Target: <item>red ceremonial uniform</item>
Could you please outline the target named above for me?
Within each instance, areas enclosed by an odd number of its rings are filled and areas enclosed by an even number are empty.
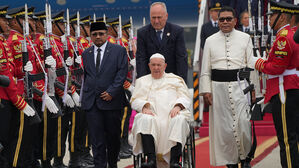
[[[19,96],[24,94],[24,80],[23,82],[24,74],[23,70],[22,53],[22,45],[21,41],[25,39],[24,38],[22,34],[14,30],[11,30],[7,41],[10,47],[11,52],[14,59],[15,69],[15,75],[17,79],[17,84],[18,92]],[[27,47],[29,59],[31,62],[33,66],[33,71],[29,73],[34,74],[36,74],[41,72],[41,66],[37,61],[37,59],[33,51],[33,49],[28,40],[30,40],[31,39],[26,39],[27,43]],[[34,86],[43,91],[44,89],[44,82],[42,80],[34,82]],[[40,100],[40,97],[35,97],[35,98]],[[35,50],[37,51],[36,47]]]
[[[298,52],[296,56],[296,50],[298,51],[298,44],[294,43],[293,36],[294,34],[289,25],[286,25],[280,29],[277,33],[276,39],[270,51],[268,60],[258,59],[255,65],[256,69],[266,74],[271,75],[279,75],[283,74],[287,70],[293,70],[298,68]],[[267,103],[271,98],[273,96],[279,93],[279,78],[275,77],[267,80],[266,88],[265,101],[263,102]],[[299,89],[299,77],[295,74],[291,74],[287,75],[284,75],[283,80],[284,78],[283,84],[284,90],[295,89]]]
[[[0,88],[0,100],[2,99],[10,101],[20,110],[22,111],[25,107],[27,103],[24,100],[17,92],[17,87],[15,79],[13,76],[14,72],[14,66],[13,62],[10,62],[9,60],[11,56],[11,53],[9,48],[4,37],[0,35],[0,75],[4,75],[10,78],[10,82],[9,86],[5,88],[1,87]]]

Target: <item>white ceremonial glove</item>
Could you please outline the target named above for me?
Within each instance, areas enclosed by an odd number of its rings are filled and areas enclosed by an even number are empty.
[[[45,97],[44,102],[45,100],[45,105],[50,112],[56,114],[57,113],[59,109],[58,108],[55,104],[53,100],[47,95],[49,94],[46,94]]]
[[[28,61],[24,67],[24,71],[29,72],[31,72],[33,70],[33,66],[31,62],[32,61]]]
[[[27,104],[23,110],[24,114],[27,116],[34,116],[35,115],[35,111],[31,106]]]
[[[45,61],[45,64],[49,65],[49,67],[50,65],[52,69],[55,69],[56,67],[56,61],[52,56],[48,56]]]
[[[133,94],[134,89],[135,87],[131,84],[129,88],[127,89]]]
[[[65,98],[65,102],[68,107],[73,108],[75,105],[73,100],[69,94],[67,94]]]
[[[73,59],[70,57],[68,57],[65,62],[67,66],[69,66],[73,65]]]
[[[135,58],[131,60],[130,59],[130,64],[135,67],[136,67],[136,59]]]
[[[82,62],[82,57],[81,56],[77,56],[77,59],[76,57],[75,62],[79,64],[80,66]]]
[[[79,103],[80,95],[79,97],[78,93],[74,92],[76,93],[72,94],[72,97],[74,102],[76,106],[80,107],[80,101]]]

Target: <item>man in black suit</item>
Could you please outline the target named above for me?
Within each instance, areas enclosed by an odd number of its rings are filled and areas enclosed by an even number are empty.
[[[92,146],[95,168],[106,168],[107,162],[109,168],[117,168],[117,160],[120,148],[121,116],[121,110],[123,106],[124,93],[123,86],[128,70],[127,53],[125,48],[119,45],[113,44],[107,41],[108,36],[107,32],[107,28],[104,22],[96,22],[91,24],[90,33],[91,31],[91,39],[94,45],[84,51],[82,54],[84,70],[84,79],[83,92],[81,104],[82,109],[86,111],[86,115],[88,123],[88,133],[90,134]]]
[[[238,29],[239,30],[241,31],[249,34],[250,32],[249,19],[249,15],[248,11],[244,10],[246,11],[243,11],[240,15],[240,25]]]
[[[213,4],[209,7],[209,11],[210,21],[202,25],[201,34],[201,41],[200,46],[202,50],[204,47],[205,42],[208,37],[219,31],[218,22],[218,13],[221,8],[221,4],[218,2],[214,4]]]
[[[150,10],[150,16],[151,24],[145,26],[139,29],[137,33],[137,47],[136,58],[137,78],[151,73],[148,66],[150,56],[156,53],[159,53],[163,55],[168,66],[165,71],[169,73],[173,73],[183,78],[186,83],[188,67],[187,62],[187,55],[182,27],[167,22],[168,15],[165,3],[161,2],[156,2],[151,5]]]

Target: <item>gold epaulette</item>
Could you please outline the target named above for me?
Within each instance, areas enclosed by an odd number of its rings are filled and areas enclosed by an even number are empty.
[[[80,39],[80,43],[84,44],[82,43],[88,43],[88,41],[86,39],[82,38]]]
[[[116,42],[117,41],[113,38],[109,38],[109,42],[115,44]]]
[[[15,33],[12,38],[12,41],[14,41],[18,40],[18,37]]]
[[[122,42],[127,43],[128,41],[126,38],[122,37]]]
[[[288,30],[286,29],[284,29],[279,33],[279,37],[280,36],[286,37],[288,34]]]
[[[77,41],[76,40],[75,38],[71,36],[69,39],[73,42]]]
[[[39,40],[43,40],[45,37],[42,33],[39,38]]]

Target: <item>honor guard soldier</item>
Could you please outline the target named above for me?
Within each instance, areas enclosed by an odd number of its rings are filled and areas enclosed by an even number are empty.
[[[298,132],[298,119],[299,108],[298,104],[299,96],[299,79],[298,62],[298,46],[293,39],[294,34],[289,25],[292,13],[298,13],[299,9],[294,9],[293,5],[282,2],[278,2],[271,0],[270,2],[271,10],[268,14],[270,15],[270,24],[273,30],[277,30],[276,39],[270,51],[268,60],[264,60],[261,58],[257,59],[255,63],[255,68],[261,72],[268,74],[268,78],[266,86],[265,103],[270,102],[272,106],[272,113],[280,149],[281,166],[285,168],[292,168],[299,167],[298,142],[299,137]]]
[[[108,18],[106,22],[108,27],[108,41],[115,44],[118,42],[116,40],[118,36],[118,27],[117,27],[119,23],[119,18]]]
[[[84,50],[91,46],[90,43],[91,43],[90,40],[90,22],[91,24],[90,19],[92,17],[88,16],[86,16],[80,19],[80,20],[82,24],[80,26],[80,30],[81,36],[83,39],[85,38],[86,40],[81,40],[80,38],[80,43],[81,43],[84,49]]]
[[[8,15],[12,17],[9,21],[9,23],[11,30],[7,41],[11,48],[14,60],[15,66],[15,75],[17,79],[18,94],[22,95],[26,95],[27,99],[32,101],[31,102],[33,106],[32,95],[30,95],[32,89],[34,94],[33,99],[35,100],[42,101],[43,99],[46,108],[50,109],[53,113],[57,113],[57,108],[54,103],[44,91],[44,84],[43,77],[42,66],[39,62],[40,59],[36,49],[32,42],[29,34],[29,30],[23,25],[29,25],[28,20],[28,15],[27,6],[21,7],[12,9],[8,11]],[[20,165],[31,166],[33,151],[33,146],[34,140],[32,134],[35,131],[31,131],[36,128],[36,124],[40,122],[40,120],[37,113],[35,111],[34,116],[36,117],[24,117],[24,113],[20,113],[20,130],[23,130],[23,134],[22,141],[17,141],[17,147],[21,145],[21,149],[17,149],[17,154],[13,155],[19,159],[14,158],[12,165],[14,168]],[[23,64],[22,60],[25,60],[26,53],[28,53],[28,60],[24,66]],[[33,121],[37,116],[38,120]],[[22,146],[26,146],[23,150]],[[25,70],[23,72],[23,65]],[[26,88],[23,86],[26,85]]]
[[[52,54],[56,56],[57,68],[56,73],[58,70],[57,77],[58,83],[63,87],[57,87],[58,85],[55,86],[55,90],[56,96],[63,107],[63,111],[64,115],[57,118],[57,128],[56,136],[57,136],[55,144],[54,162],[53,165],[54,168],[62,168],[67,167],[63,163],[63,159],[65,152],[66,144],[65,146],[66,138],[68,133],[70,116],[72,111],[71,109],[75,106],[73,99],[70,95],[76,92],[74,86],[69,87],[69,82],[66,82],[68,77],[67,77],[65,69],[70,69],[65,67],[66,66],[70,67],[73,63],[71,56],[73,52],[64,51],[64,47],[68,48],[70,47],[69,40],[67,40],[67,36],[65,34],[65,28],[64,11],[62,11],[57,13],[52,16],[53,25],[52,30],[53,28],[53,34],[50,39],[51,46],[53,51],[56,51]],[[70,93],[64,91],[66,86],[68,91],[70,91]],[[65,56],[66,53],[70,56]],[[63,104],[63,97],[65,102]]]
[[[70,168],[85,167],[94,167],[93,163],[93,159],[91,155],[90,154],[90,149],[88,145],[87,123],[86,118],[86,113],[80,109],[79,111],[75,112],[72,113],[71,122],[69,133],[69,144],[70,159],[68,167]],[[77,13],[70,17],[70,26],[71,31],[70,31],[73,36],[70,38],[74,38],[75,42],[70,46],[74,47],[74,55],[81,57],[81,55],[86,48],[83,47],[83,43],[85,46],[89,46],[88,41],[88,40],[81,36],[80,25],[79,13],[77,11]],[[76,90],[80,91],[81,87],[77,85]],[[79,70],[73,66],[74,70],[74,71]],[[81,86],[82,81],[80,79],[79,82]],[[82,74],[77,74],[81,77]],[[79,67],[83,65],[81,63]]]
[[[4,34],[8,35],[8,31],[9,31],[7,22],[6,17],[8,6],[1,6],[0,9],[0,75],[4,75],[9,78],[10,82],[9,86],[5,88],[0,86],[0,142],[2,146],[0,157],[0,167],[3,168],[15,167],[18,165],[26,165],[18,160],[24,160],[24,155],[19,155],[19,152],[24,152],[24,145],[18,146],[17,145],[18,140],[22,141],[22,137],[18,137],[18,132],[22,134],[24,130],[18,128],[24,126],[24,114],[30,116],[34,115],[34,111],[32,108],[17,91],[18,90],[15,79],[14,74],[14,65],[13,60],[9,61],[11,58],[12,54],[5,38]],[[17,133],[13,136],[9,136],[13,132]]]

